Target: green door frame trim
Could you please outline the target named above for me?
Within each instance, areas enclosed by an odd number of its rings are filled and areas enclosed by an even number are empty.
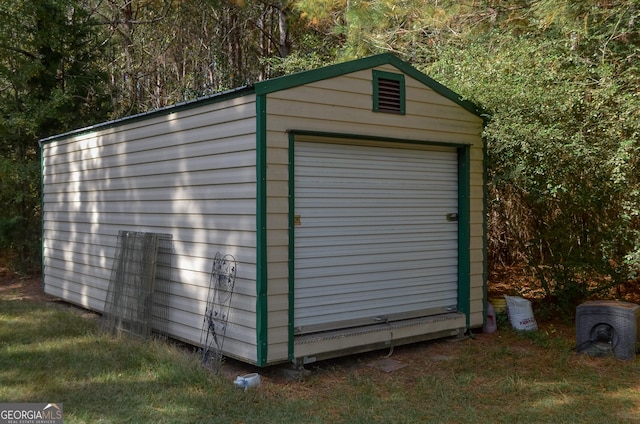
[[[256,200],[256,264],[257,268],[256,283],[256,357],[257,365],[262,366],[266,365],[268,352],[268,286],[267,233],[267,137],[266,107],[267,96],[263,94],[256,96]]]
[[[328,139],[341,139],[357,141],[368,141],[413,144],[427,146],[443,146],[457,149],[458,163],[458,311],[465,314],[467,330],[470,325],[470,187],[470,145],[395,138],[369,136],[357,134],[351,134],[298,130],[288,130],[289,153],[288,157],[289,191],[289,239],[289,293],[288,300],[289,304],[288,325],[288,357],[289,361],[295,361],[295,319],[294,315],[295,267],[295,146],[297,138],[307,136]]]
[[[466,318],[466,328],[470,329],[470,314],[471,310],[470,305],[470,234],[470,146],[458,147],[458,311],[464,313]]]
[[[294,252],[295,244],[295,178],[294,174],[295,158],[295,142],[296,132],[290,131],[288,134],[288,196],[289,203],[288,214],[288,225],[289,231],[288,244],[289,248],[288,255],[288,345],[288,359],[295,363],[294,348],[295,327],[294,308],[295,302],[294,295],[295,285],[294,281],[295,263],[295,256]]]

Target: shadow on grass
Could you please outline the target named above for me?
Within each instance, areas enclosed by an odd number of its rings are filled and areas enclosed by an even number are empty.
[[[181,423],[417,423],[475,423],[479,422],[512,423],[561,423],[640,422],[640,367],[637,360],[624,362],[609,358],[592,358],[571,353],[571,333],[542,332],[534,337],[524,337],[510,330],[456,342],[423,343],[396,348],[395,356],[409,365],[393,373],[385,373],[367,366],[366,360],[380,357],[380,352],[315,364],[311,378],[302,382],[288,382],[267,378],[258,390],[243,392],[234,387],[230,380],[215,376],[200,367],[197,355],[163,342],[144,342],[124,338],[116,339],[99,332],[96,323],[55,305],[0,300],[0,402],[63,402],[66,423]]]
[[[230,408],[236,407],[242,396],[231,383],[216,377],[201,368],[195,355],[158,341],[143,342],[126,338],[114,338],[100,332],[96,322],[80,318],[77,314],[49,305],[0,300],[0,400],[8,402],[58,402],[64,404],[65,422],[212,422],[212,416],[221,419],[229,418]]]

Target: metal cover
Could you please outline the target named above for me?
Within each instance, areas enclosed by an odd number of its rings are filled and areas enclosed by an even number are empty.
[[[439,148],[428,150],[417,148],[403,148],[307,142],[297,142],[295,148],[295,177],[294,318],[295,333],[300,334],[445,313],[456,310],[458,292],[458,258],[457,223],[446,218],[458,212],[458,170],[456,150]]]

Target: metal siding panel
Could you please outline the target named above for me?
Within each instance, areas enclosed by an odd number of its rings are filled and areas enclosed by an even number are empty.
[[[78,133],[70,133],[60,136],[52,142],[45,140],[50,156],[80,152],[88,152],[99,145],[97,136],[108,138],[110,146],[103,155],[108,156],[111,148],[124,147],[119,143],[126,143],[125,151],[130,152],[150,149],[147,138],[154,138],[154,147],[159,148],[181,143],[176,143],[176,139],[162,137],[167,134],[166,126],[169,125],[173,134],[186,134],[204,128],[204,133],[209,134],[206,138],[215,137],[222,139],[234,135],[255,133],[255,123],[253,119],[255,115],[255,96],[248,96],[225,102],[200,106],[167,114],[157,115],[135,120],[129,120],[125,119],[119,122],[114,121],[105,127],[100,126],[93,129],[89,128]],[[236,129],[226,134],[224,130],[229,123],[244,130]],[[215,135],[209,131],[212,126],[216,126]]]
[[[182,181],[195,171],[211,170],[212,162],[220,169],[243,168],[255,166],[255,159],[249,150],[222,154],[202,155],[198,157],[186,158],[175,156],[175,152],[170,152],[164,155],[162,161],[156,162],[146,162],[125,164],[119,161],[117,157],[111,158],[103,163],[97,165],[84,162],[75,162],[56,173],[50,172],[45,183],[72,182],[76,183],[90,181],[104,181],[105,172],[110,179],[119,178],[128,178],[140,176],[163,176],[180,174]],[[118,158],[123,159],[126,155]]]
[[[53,221],[49,220],[44,223],[44,230],[49,233],[45,241],[57,242],[55,241],[70,242],[74,245],[87,245],[94,244],[103,248],[105,245],[98,244],[97,236],[105,235],[115,239],[118,232],[122,227],[118,225],[111,225],[102,223],[97,229],[90,223],[79,223],[66,221]],[[256,244],[256,238],[255,231],[248,230],[243,232],[236,231],[232,231],[228,229],[211,229],[207,232],[199,232],[195,233],[187,240],[182,240],[174,239],[174,245],[181,250],[187,249],[190,244],[197,244],[208,245],[211,240],[227,240],[232,239],[235,246],[255,248]],[[166,227],[164,228],[156,228],[157,231],[167,233],[174,227]],[[107,244],[115,246],[115,242],[112,240]],[[47,245],[52,249],[60,247],[52,245]]]
[[[192,109],[182,122],[169,115],[162,119],[156,118],[43,144],[44,217],[43,255],[46,292],[97,311],[102,311],[119,229],[172,233],[175,253],[172,276],[169,332],[172,337],[195,344],[199,343],[212,259],[216,251],[233,254],[238,261],[237,294],[233,314],[239,322],[231,322],[227,332],[229,355],[255,362],[255,328],[256,222],[255,116],[247,116],[246,107],[238,114],[230,107],[208,116]],[[221,125],[190,129],[195,125],[208,125],[213,120]]]
[[[103,199],[91,199],[89,195],[86,200],[70,200],[63,204],[45,203],[43,210],[47,212],[54,212],[71,214],[82,212],[91,213],[91,207],[99,204],[109,209],[113,213],[142,214],[153,214],[163,210],[168,200],[166,197],[160,200],[152,195],[147,199],[147,192],[142,191],[137,195],[131,196],[130,200],[109,200],[110,195],[115,194],[111,191],[106,191]],[[237,216],[238,211],[251,211],[255,203],[254,199],[236,199],[230,198],[223,202],[219,201],[204,202],[198,209],[197,213],[201,215],[232,215]],[[194,213],[193,201],[177,202],[175,198],[171,213],[177,215],[189,215]]]
[[[295,148],[295,214],[300,223],[295,227],[294,314],[295,327],[299,333],[372,323],[376,319],[390,319],[444,312],[457,304],[457,224],[446,220],[446,213],[457,213],[458,201],[457,150],[398,149],[323,143],[297,142]]]
[[[360,108],[343,107],[334,100],[331,108],[327,108],[325,103],[308,102],[303,104],[278,99],[273,102],[279,113],[285,116],[297,116],[302,109],[309,115],[328,120],[337,125],[348,125],[353,122],[354,115],[363,115],[359,120],[367,121],[364,116],[369,116],[371,105],[370,95],[364,94],[360,103]],[[459,118],[459,115],[448,115],[446,119],[436,116],[427,116],[415,113],[410,102],[407,106],[406,115],[401,115],[406,119],[402,122],[409,128],[425,126],[435,133],[444,133],[467,134],[479,129],[480,125],[474,122],[452,119],[450,118]],[[403,130],[396,114],[377,113],[375,122],[366,123],[371,127],[376,126],[393,128],[399,131]],[[429,115],[438,115],[442,113],[434,112]],[[434,110],[441,111],[440,106]],[[333,100],[324,100],[328,103]],[[423,105],[414,105],[418,108]]]
[[[209,185],[213,182],[217,185],[247,183],[255,183],[255,168],[251,166],[246,167],[195,170],[191,169],[184,172],[192,186]],[[179,180],[170,177],[172,170],[163,167],[162,174],[155,173],[147,175],[137,175],[134,185],[129,177],[118,178],[111,176],[109,180],[109,190],[127,190],[134,186],[138,189],[147,188],[164,188],[168,189],[179,188],[185,188]],[[44,194],[59,194],[66,191],[65,186],[70,182],[75,181],[79,181],[84,175],[77,173],[66,172],[66,173],[46,176],[46,183],[44,187]],[[84,187],[80,186],[78,193],[82,193]]]
[[[149,143],[150,138],[132,139],[115,144],[103,144],[104,135],[95,134],[90,143],[86,148],[66,153],[58,152],[45,158],[45,166],[54,160],[57,165],[65,163],[71,164],[84,161],[87,166],[101,167],[110,167],[113,162],[119,166],[125,166],[130,164],[160,161],[175,157],[195,157],[205,154],[210,154],[211,150],[208,144],[214,140],[219,144],[217,151],[219,153],[233,152],[241,150],[250,150],[254,147],[251,142],[250,133],[245,134],[247,124],[241,122],[229,123],[224,131],[217,131],[212,135],[210,127],[190,132],[158,142]],[[165,156],[173,151],[180,155]]]

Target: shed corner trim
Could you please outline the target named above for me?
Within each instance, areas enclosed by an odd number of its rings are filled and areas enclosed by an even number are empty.
[[[266,218],[267,212],[267,166],[266,149],[267,145],[266,110],[266,95],[259,93],[256,97],[256,177],[257,181],[256,210],[256,237],[257,241],[256,260],[257,264],[256,287],[256,365],[263,366],[267,365],[268,345],[268,298],[267,243]]]

